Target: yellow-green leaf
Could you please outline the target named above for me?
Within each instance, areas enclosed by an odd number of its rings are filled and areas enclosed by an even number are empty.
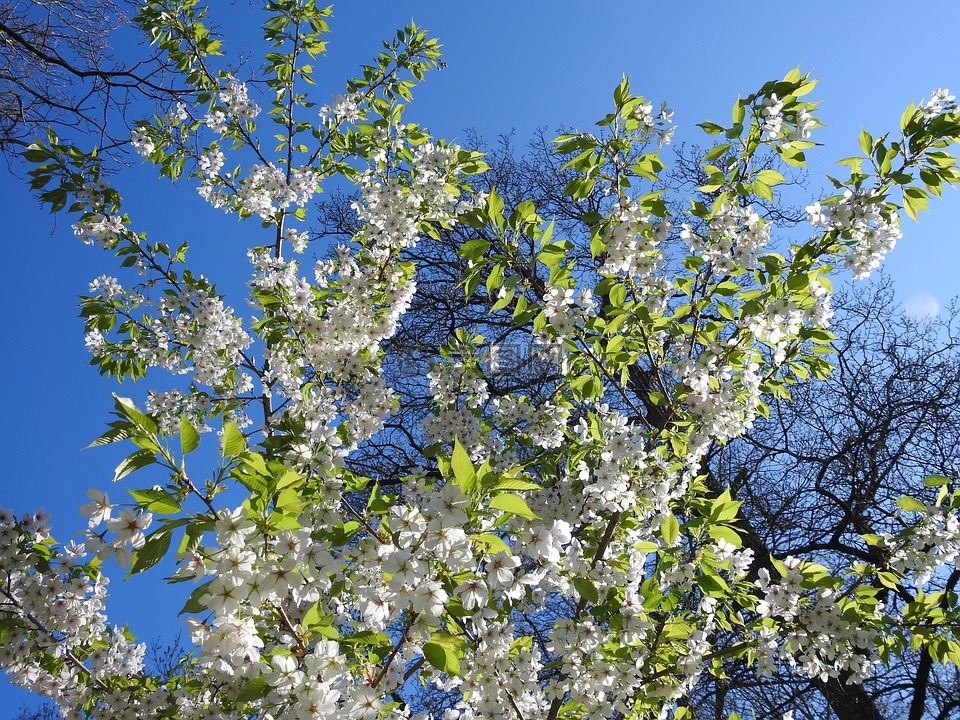
[[[524,499],[519,496],[512,493],[501,493],[492,498],[490,502],[490,508],[497,509],[527,519],[537,519],[538,517],[529,507]]]

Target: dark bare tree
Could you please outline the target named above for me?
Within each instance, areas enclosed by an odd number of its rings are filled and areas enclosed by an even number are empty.
[[[46,135],[48,128],[62,136],[83,139],[86,145],[96,145],[100,151],[110,153],[120,149],[129,141],[128,111],[138,99],[149,98],[151,111],[158,103],[169,104],[176,95],[175,75],[157,52],[140,46],[120,57],[111,45],[111,35],[130,22],[129,16],[136,11],[137,4],[131,0],[0,0],[0,151],[8,161],[36,137]]]
[[[877,565],[883,558],[883,548],[866,545],[861,536],[895,532],[904,526],[897,499],[908,494],[932,504],[938,489],[923,487],[922,479],[930,474],[956,477],[960,459],[960,332],[955,304],[940,316],[919,321],[905,317],[895,299],[891,281],[882,275],[880,281],[841,296],[838,306],[835,370],[830,380],[797,385],[791,400],[773,403],[769,420],[758,424],[748,436],[712,453],[712,470],[742,500],[745,519],[757,542],[778,559],[790,555],[812,559],[831,567],[858,562]],[[760,680],[740,671],[715,684],[703,698],[712,718],[752,709],[762,716],[784,711],[784,698],[791,697],[789,706],[806,708],[806,717],[824,717],[825,699],[837,717],[880,718],[950,718],[960,710],[956,670],[934,663],[927,652],[891,658],[882,672],[859,689],[836,682],[804,683],[785,675]],[[925,587],[899,593],[878,587],[880,600],[890,607],[916,601],[916,592],[955,591],[960,573],[933,577]]]

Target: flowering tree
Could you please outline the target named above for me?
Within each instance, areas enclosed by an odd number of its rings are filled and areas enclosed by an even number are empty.
[[[956,593],[922,591],[958,557],[960,499],[948,476],[929,476],[900,505],[895,528],[856,536],[864,556],[839,567],[764,553],[738,502],[704,464],[708,451],[740,436],[797,382],[830,374],[831,277],[840,262],[865,278],[899,238],[899,211],[914,216],[944,185],[960,182],[948,145],[960,139],[960,114],[946,90],[905,111],[897,137],[861,135],[862,153],[831,197],[809,205],[810,236],[779,253],[772,225],[754,210],[784,179],[767,158],[802,167],[817,123],[808,95],[816,84],[797,70],[736,102],[730,126],[707,122],[700,127],[722,140],[704,158],[705,182],[683,219],[672,219],[658,182],[665,166],[655,145],[669,139],[671,114],[634,95],[624,79],[597,134],[570,133],[556,140],[575,176],[563,190],[573,200],[603,197],[582,219],[590,227],[590,253],[578,253],[528,201],[507,210],[500,194],[474,192],[469,179],[486,168],[479,153],[434,140],[403,117],[403,101],[439,56],[438,43],[411,24],[318,113],[306,94],[331,12],[301,0],[270,0],[263,33],[271,48],[254,86],[219,66],[220,46],[193,0],[146,2],[137,22],[194,90],[186,102],[136,127],[131,144],[167,178],[191,177],[211,206],[260,222],[264,240],[248,251],[253,320],[245,324],[209,279],[190,272],[186,245],[148,239],[122,211],[120,194],[102,179],[98,159],[50,136],[27,150],[35,186],[53,206],[77,212],[76,236],[113,254],[132,277],[101,276],[82,300],[89,349],[102,373],[126,380],[170,372],[183,382],[140,403],[117,397],[115,419],[95,443],[129,442],[136,448],[116,469],[114,481],[126,483],[149,468],[163,473],[163,485],[130,487],[126,506],[92,489],[86,543],[61,546],[51,540],[46,516],[3,513],[2,662],[17,681],[54,700],[73,717],[423,717],[422,686],[438,687],[450,700],[444,718],[688,718],[689,698],[701,680],[735,658],[761,675],[788,670],[850,696],[881,667],[918,648],[937,661],[959,663]],[[403,430],[426,440],[424,466],[402,477],[370,477],[350,470],[350,454],[379,434],[398,402],[382,373],[388,345],[423,276],[405,252],[456,226],[476,231],[460,248],[465,295],[487,294],[491,313],[553,368],[535,394],[517,388],[488,398],[499,369],[496,346],[456,326],[421,381],[434,403],[423,427]],[[144,646],[106,621],[106,567],[113,561],[133,574],[150,570],[170,553],[179,563],[173,580],[197,584],[185,608],[194,647],[175,672],[153,675],[143,669]],[[307,276],[297,258],[308,246],[307,206],[322,185],[356,185],[357,232]],[[683,252],[666,242],[676,224]],[[277,142],[269,152],[264,124]]]
[[[860,535],[897,531],[901,522],[895,498],[916,492],[917,479],[933,474],[953,476],[959,466],[960,356],[955,323],[945,320],[915,322],[903,317],[887,278],[833,298],[836,313],[831,322],[836,370],[827,378],[792,386],[790,399],[769,398],[770,418],[759,418],[745,435],[725,444],[714,443],[700,463],[716,497],[728,487],[733,500],[741,501],[738,522],[746,545],[761,557],[812,557],[829,568],[841,568],[881,550],[863,548]],[[489,405],[521,387],[533,406],[550,399],[557,368],[524,351],[524,330],[514,328],[510,314],[488,313],[492,299],[481,291],[466,299],[456,286],[467,262],[455,252],[468,239],[496,240],[484,228],[455,227],[405,253],[416,260],[420,274],[417,291],[397,333],[385,343],[384,377],[399,396],[400,408],[377,434],[345,460],[351,471],[382,478],[381,488],[425,464],[426,438],[403,430],[418,427],[429,415],[432,399],[429,388],[419,381],[451,325],[488,338],[497,348],[484,376]],[[722,658],[720,671],[703,675],[686,700],[699,716],[726,717],[732,712],[777,718],[789,707],[797,718],[818,718],[831,710],[840,717],[946,717],[958,701],[955,666],[941,666],[921,647],[884,664],[864,684],[852,686],[837,678],[803,678],[786,665],[763,677],[741,658]],[[554,155],[540,132],[521,156],[506,137],[484,157],[492,167],[474,182],[475,188],[500,188],[507,208],[532,198],[542,214],[554,219],[555,233],[574,242],[568,255],[589,258],[589,223],[580,220],[606,201],[601,190],[578,202],[562,196],[562,190],[577,174],[562,168],[570,156]],[[708,179],[691,161],[697,154],[682,148],[670,158],[666,195],[682,197]],[[349,238],[358,229],[345,195],[321,207],[323,237]],[[759,200],[752,207],[783,233],[807,219],[787,204]],[[547,611],[533,616],[520,612],[517,617],[531,635],[549,631],[555,618]],[[922,589],[927,593],[953,590],[957,580],[953,573],[932,578]],[[451,703],[450,695],[432,688],[421,697],[424,707],[435,710]],[[781,186],[804,180],[801,172],[769,164],[789,177]],[[884,591],[884,603],[910,602],[911,595]],[[683,245],[677,228],[669,233],[663,247]],[[609,403],[631,418],[630,408],[611,397]],[[570,610],[560,600],[551,609],[562,615]],[[638,386],[643,377],[634,377],[626,387]]]

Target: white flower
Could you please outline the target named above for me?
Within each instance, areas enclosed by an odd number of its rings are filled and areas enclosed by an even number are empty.
[[[112,532],[116,532],[115,545],[128,545],[134,548],[138,548],[142,546],[145,540],[144,531],[152,523],[152,514],[148,512],[138,513],[132,508],[126,508],[121,511],[119,517],[111,519],[107,522],[107,529]]]
[[[84,341],[85,348],[91,353],[95,355],[99,354],[106,343],[106,340],[100,331],[96,330],[93,330],[85,334]]]
[[[155,143],[144,128],[135,128],[131,134],[131,143],[137,153],[144,157],[149,155],[155,150]]]
[[[480,578],[474,578],[466,581],[457,587],[455,591],[461,598],[464,609],[468,610],[481,609],[487,605],[489,595],[485,584]]]
[[[305,678],[304,674],[299,668],[299,664],[296,658],[292,656],[279,655],[275,655],[271,660],[272,671],[265,676],[265,681],[270,685],[282,691],[287,691],[301,684]]]
[[[112,506],[106,493],[96,489],[89,489],[86,494],[92,501],[84,505],[80,508],[80,512],[83,516],[88,518],[88,526],[92,528],[111,519]]]
[[[783,102],[775,93],[771,93],[771,95],[764,99],[762,105],[763,128],[764,139],[775,139],[779,136],[783,121],[782,109],[783,107]]]
[[[327,683],[307,682],[303,692],[298,693],[296,707],[296,717],[300,720],[321,720],[325,718],[334,718],[338,717],[337,701],[340,695],[339,691],[331,689]]]
[[[945,88],[937,88],[931,95],[930,99],[923,105],[921,109],[925,118],[929,119],[945,113],[957,111],[957,107],[956,98]]]

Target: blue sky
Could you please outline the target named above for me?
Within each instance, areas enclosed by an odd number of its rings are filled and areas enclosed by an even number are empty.
[[[345,79],[379,50],[379,42],[412,18],[444,42],[446,69],[432,74],[417,92],[407,118],[426,124],[440,137],[459,138],[471,127],[490,139],[515,129],[521,139],[539,126],[589,126],[610,109],[612,90],[626,72],[635,92],[674,108],[679,140],[703,141],[694,123],[709,119],[726,122],[734,99],[798,66],[822,79],[815,96],[823,102],[818,116],[825,125],[812,138],[826,146],[810,153],[814,194],[824,172],[841,172],[830,161],[858,153],[857,136],[862,126],[876,134],[895,128],[903,108],[941,86],[960,92],[960,63],[952,31],[960,25],[960,3],[944,1],[918,4],[916,10],[895,2],[719,3],[712,2],[648,3],[608,0],[604,2],[492,2],[353,0],[335,6],[328,61],[318,61],[318,99],[322,102],[340,91]],[[4,173],[0,177],[0,207],[7,258],[2,269],[7,301],[3,346],[8,376],[0,434],[6,473],[0,492],[0,505],[24,512],[42,506],[52,512],[56,537],[66,540],[85,525],[77,510],[89,487],[107,488],[117,500],[122,490],[107,487],[123,448],[81,450],[107,422],[115,388],[89,367],[75,301],[95,276],[115,270],[109,257],[74,240],[68,217],[52,218],[31,199],[22,182]],[[236,221],[203,206],[188,183],[176,190],[153,178],[150,168],[134,167],[113,181],[129,199],[127,206],[138,229],[170,242],[191,239],[203,270],[213,277],[227,259],[243,258],[244,246]],[[916,223],[904,219],[904,236],[886,265],[903,300],[927,292],[942,304],[960,291],[960,194],[953,190]],[[115,573],[111,616],[145,637],[175,634],[183,587],[170,596],[153,578],[138,577],[124,584]],[[252,48],[260,17],[243,2],[215,5],[211,15],[223,23],[228,53],[240,43]],[[17,706],[26,697],[0,680],[0,707]],[[140,400],[149,383],[121,390]],[[137,53],[127,36],[117,39],[122,53]]]

